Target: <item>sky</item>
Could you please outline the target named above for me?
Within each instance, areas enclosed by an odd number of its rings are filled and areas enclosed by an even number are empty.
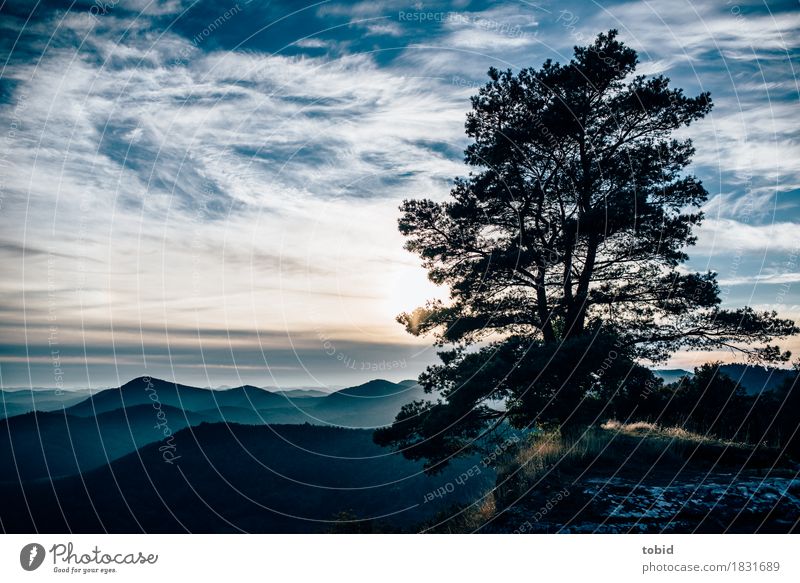
[[[407,335],[394,316],[447,293],[431,284],[397,230],[398,206],[404,198],[446,199],[454,177],[463,175],[464,122],[470,98],[485,81],[487,68],[539,67],[545,59],[569,61],[573,46],[586,44],[599,32],[617,27],[624,42],[639,52],[641,74],[665,74],[688,93],[712,92],[714,112],[687,130],[698,150],[691,171],[702,179],[710,194],[688,268],[718,271],[725,305],[772,309],[800,320],[800,147],[798,136],[800,13],[797,2],[740,2],[732,0],[659,0],[616,2],[385,2],[109,0],[63,2],[3,1],[0,16],[0,386],[113,387],[143,373],[195,385],[343,386],[375,378],[412,379],[437,358],[428,340]],[[668,365],[689,368],[729,353],[678,353]],[[800,341],[783,343],[800,354]]]

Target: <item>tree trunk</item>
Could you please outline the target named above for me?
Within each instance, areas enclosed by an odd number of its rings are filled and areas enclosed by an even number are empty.
[[[597,252],[598,244],[597,235],[590,235],[584,268],[580,276],[576,293],[568,310],[567,317],[565,338],[572,338],[582,335],[585,329],[585,321],[588,305],[588,297],[589,287],[594,269]]]

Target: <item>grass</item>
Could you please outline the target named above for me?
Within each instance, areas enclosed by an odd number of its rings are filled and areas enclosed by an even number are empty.
[[[661,470],[672,476],[681,469],[692,471],[720,466],[741,468],[754,462],[754,446],[692,432],[680,427],[662,427],[652,423],[640,422],[625,424],[612,419],[597,427],[591,427],[575,438],[564,438],[557,432],[537,434],[521,445],[514,458],[503,467],[498,468],[498,485],[475,505],[464,508],[455,516],[452,508],[427,525],[430,532],[472,532],[484,525],[501,509],[527,493],[560,488],[563,484],[586,475],[611,475],[617,473],[646,479],[655,475]],[[768,464],[771,459],[768,451],[765,456],[755,456],[755,464]],[[451,518],[443,520],[448,513]]]
[[[626,424],[611,419],[599,427],[589,428],[577,438],[565,439],[556,433],[537,436],[528,446],[520,449],[514,464],[521,475],[521,483],[528,484],[543,479],[550,473],[573,473],[583,471],[594,466],[598,468],[614,468],[622,471],[645,472],[659,464],[674,468],[697,461],[715,458],[724,461],[730,458],[740,459],[752,450],[752,446],[692,432],[680,427],[662,427],[652,423],[640,422]],[[505,472],[513,472],[514,468],[508,467]]]
[[[745,447],[748,445],[743,443],[720,439],[710,435],[705,435],[689,431],[680,427],[662,427],[652,423],[644,422],[639,422],[624,424],[614,420],[609,420],[600,427],[607,431],[615,431],[622,434],[633,436],[664,438],[675,440],[686,441],[696,444],[709,444],[722,445],[732,447]]]

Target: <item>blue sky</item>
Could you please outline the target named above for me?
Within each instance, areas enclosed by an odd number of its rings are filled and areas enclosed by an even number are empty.
[[[464,115],[488,68],[538,67],[545,59],[568,60],[573,47],[612,27],[640,54],[640,72],[666,75],[688,92],[712,91],[714,113],[688,130],[698,148],[693,169],[711,193],[689,268],[718,271],[726,304],[774,309],[800,319],[800,147],[797,136],[800,11],[796,2],[675,1],[619,2],[279,2],[103,1],[93,2],[4,2],[0,19],[0,253],[4,274],[0,286],[0,371],[2,386],[111,386],[143,373],[197,384],[342,385],[378,378],[414,378],[436,355],[425,343],[406,335],[393,316],[445,292],[433,288],[396,231],[397,205],[405,197],[446,198],[453,177],[463,174]],[[729,354],[677,354],[672,365],[687,367]]]

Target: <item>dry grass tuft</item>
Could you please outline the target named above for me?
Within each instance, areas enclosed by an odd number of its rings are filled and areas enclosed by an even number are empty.
[[[566,440],[557,433],[541,434],[534,438],[528,447],[522,447],[516,457],[515,462],[521,470],[520,474],[523,482],[531,482],[537,480],[549,471],[562,467],[566,467],[598,456],[606,447],[611,439],[611,435],[596,429],[589,429],[578,438]]]
[[[746,445],[741,443],[720,439],[710,435],[705,435],[689,431],[680,427],[662,427],[653,423],[643,422],[639,422],[624,424],[614,420],[609,420],[600,426],[603,430],[616,432],[632,436],[666,438],[673,440],[687,441],[696,444],[708,444],[737,447]]]

